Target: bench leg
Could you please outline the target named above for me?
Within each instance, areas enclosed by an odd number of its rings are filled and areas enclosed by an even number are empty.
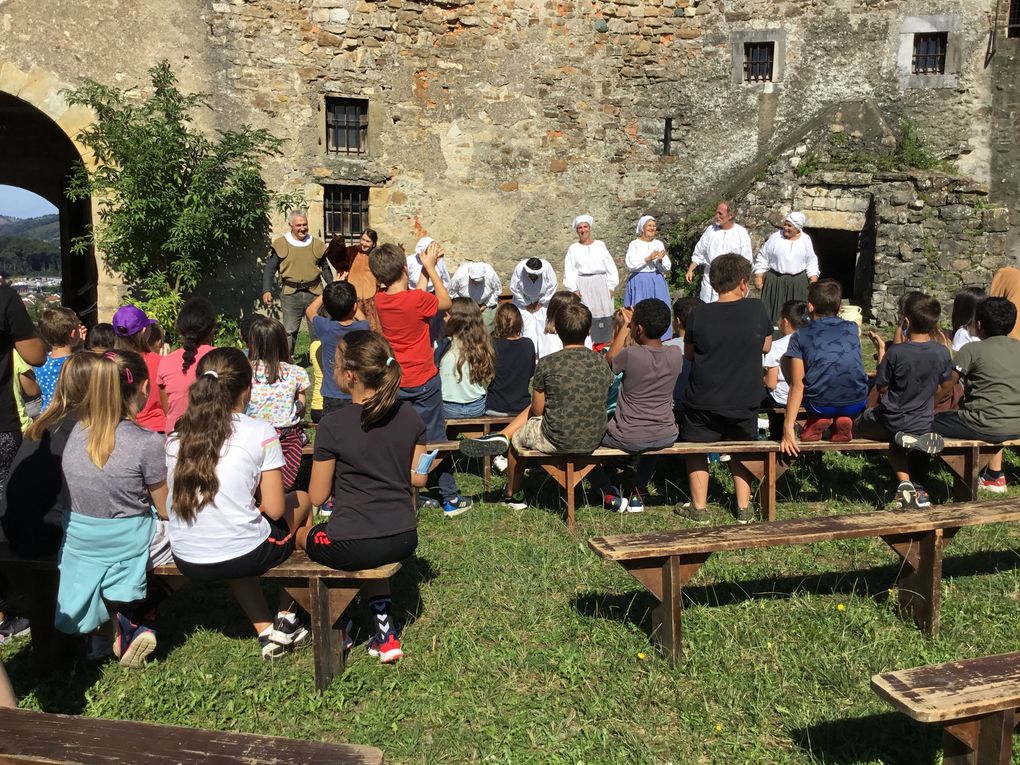
[[[331,606],[330,590],[320,577],[309,579],[310,611],[314,660],[314,670],[316,689],[321,692],[327,689],[333,677],[343,671],[345,660],[343,655],[341,630],[336,628],[335,623],[340,617],[340,613],[333,613]]]
[[[750,455],[741,455],[740,459],[742,463],[760,482],[758,494],[763,516],[766,521],[774,521],[776,517],[776,495],[777,461],[775,452],[770,452],[760,456]]]
[[[29,601],[27,607],[30,625],[32,659],[36,672],[41,675],[46,675],[65,665],[71,657],[73,648],[72,637],[56,630],[54,623],[59,582],[59,571],[34,571],[32,580],[28,584]]]
[[[595,463],[578,465],[574,460],[566,460],[562,469],[559,465],[542,462],[541,466],[557,483],[565,492],[566,497],[565,520],[571,532],[575,531],[575,488],[594,467]]]
[[[701,553],[691,556],[625,561],[623,565],[631,575],[647,588],[657,602],[652,612],[652,641],[674,664],[682,657],[682,632],[681,628],[682,606],[682,589],[712,553]]]
[[[940,459],[950,470],[953,474],[953,481],[952,494],[955,501],[971,501],[977,498],[978,475],[981,465],[981,447],[967,447],[963,449],[940,453]]]
[[[1016,718],[1015,710],[1009,709],[972,720],[945,726],[943,735],[944,765],[1009,765],[1012,760],[1012,739]]]
[[[893,535],[882,538],[902,557],[902,565],[896,584],[899,599],[898,610],[902,616],[910,616],[922,631],[932,636],[938,635],[940,619],[942,567],[944,540],[941,528],[918,535]]]

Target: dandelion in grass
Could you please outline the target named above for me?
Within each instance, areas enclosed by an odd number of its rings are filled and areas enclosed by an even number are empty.
[[[723,728],[722,724],[718,723],[715,726],[715,732],[719,733],[722,732]]]
[[[846,608],[844,604],[840,603],[841,604],[837,604],[836,608],[838,609],[836,610],[841,612],[846,610],[844,609]]]
[[[643,661],[646,659],[646,653],[640,651],[636,653],[636,656],[638,660]]]

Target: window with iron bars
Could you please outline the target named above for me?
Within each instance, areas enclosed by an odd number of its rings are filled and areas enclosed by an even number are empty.
[[[912,73],[925,75],[932,74],[945,74],[946,53],[948,40],[948,32],[935,32],[933,33],[919,33],[914,35],[912,63]]]
[[[762,42],[744,43],[744,82],[771,82],[773,78],[773,67],[775,52],[775,42]]]
[[[347,98],[325,97],[326,115],[326,146],[327,152],[341,154],[367,154],[368,108],[368,100]]]
[[[369,197],[369,187],[330,185],[324,187],[324,235],[327,240],[340,235],[349,245],[357,243],[364,229],[368,227]]]
[[[1007,20],[1007,38],[1020,38],[1020,0],[1010,0],[1009,5],[1009,10]]]

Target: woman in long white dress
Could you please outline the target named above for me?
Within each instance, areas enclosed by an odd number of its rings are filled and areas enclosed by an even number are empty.
[[[781,229],[773,233],[761,247],[754,261],[754,276],[756,285],[761,292],[763,302],[777,330],[783,304],[789,301],[807,301],[808,284],[817,281],[820,272],[818,262],[810,236],[803,232],[806,219],[802,212],[792,212],[784,218]]]
[[[611,340],[611,322],[614,309],[613,298],[619,279],[618,269],[603,241],[593,239],[591,231],[594,219],[589,215],[579,215],[573,221],[572,226],[578,237],[578,241],[570,245],[566,254],[564,266],[563,289],[576,293],[592,315],[592,326],[590,336],[593,343],[605,343]]]

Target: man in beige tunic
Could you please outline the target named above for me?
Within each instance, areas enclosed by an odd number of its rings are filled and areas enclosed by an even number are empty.
[[[291,354],[293,352],[296,339],[305,310],[321,292],[323,284],[321,271],[326,245],[322,240],[309,235],[306,210],[293,210],[288,217],[289,232],[273,241],[263,272],[263,302],[267,307],[273,300],[272,292],[275,274],[279,270],[282,286],[281,303],[284,327],[289,337]]]

